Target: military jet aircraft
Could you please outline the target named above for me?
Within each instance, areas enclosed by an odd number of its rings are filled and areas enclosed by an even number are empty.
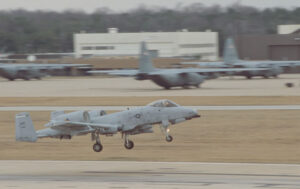
[[[300,61],[248,61],[240,60],[239,58],[232,38],[228,38],[225,43],[224,52],[224,62],[186,62],[181,64],[192,64],[204,67],[219,68],[265,68],[265,70],[252,70],[240,72],[236,72],[232,75],[237,75],[244,76],[249,79],[256,76],[260,76],[264,78],[274,77],[278,77],[279,74],[283,73],[284,69],[285,70],[291,69],[297,66],[300,66]]]
[[[170,125],[180,123],[193,118],[200,117],[196,110],[183,107],[169,100],[159,100],[142,107],[133,109],[110,114],[107,114],[103,111],[78,111],[70,113],[65,113],[61,111],[52,112],[50,121],[44,126],[48,128],[36,131],[35,130],[30,115],[26,112],[20,113],[15,116],[15,124],[16,140],[19,141],[36,142],[38,138],[43,138],[47,137],[65,139],[70,139],[74,136],[89,134],[91,134],[92,141],[97,141],[93,146],[93,150],[96,152],[102,151],[103,147],[100,141],[100,135],[111,136],[120,132],[124,140],[124,145],[126,149],[131,149],[134,147],[134,143],[129,139],[129,135],[133,135],[145,133],[153,133],[152,127],[156,124],[160,124],[160,127],[166,138],[166,142],[171,142],[173,139],[169,132]]]
[[[51,74],[51,72],[68,69],[72,67],[81,67],[90,66],[86,64],[31,64],[33,63],[25,64],[7,64],[1,63],[0,66],[0,76],[1,76],[11,81],[18,79],[30,80],[31,79],[40,79],[50,74]]]
[[[139,59],[139,70],[134,69],[130,70],[109,70],[101,71],[97,70],[93,71],[88,71],[88,73],[95,74],[106,74],[118,76],[129,76],[134,77],[138,80],[151,80],[158,85],[164,87],[165,89],[169,89],[172,87],[180,87],[187,88],[191,86],[199,87],[205,80],[217,78],[220,75],[230,75],[235,72],[249,71],[258,70],[266,70],[262,68],[230,68],[232,69],[224,68],[203,69],[197,68],[193,68],[171,69],[158,69],[153,67],[151,56],[146,47],[146,43],[142,41],[141,45],[141,49]]]

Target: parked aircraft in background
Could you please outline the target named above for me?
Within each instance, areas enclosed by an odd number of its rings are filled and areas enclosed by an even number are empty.
[[[6,78],[11,81],[18,79],[30,80],[31,79],[41,79],[41,78],[51,74],[51,72],[53,72],[72,68],[73,67],[82,67],[89,66],[86,64],[35,64],[31,63],[25,64],[9,64],[4,63],[0,64],[0,76]]]
[[[217,78],[220,75],[229,75],[233,73],[238,72],[258,70],[266,70],[262,68],[230,68],[232,69],[224,68],[203,69],[197,68],[192,68],[170,69],[158,69],[153,67],[151,56],[146,47],[146,42],[141,42],[141,48],[139,60],[139,70],[135,69],[129,70],[108,70],[102,71],[98,70],[92,71],[88,71],[88,73],[95,74],[106,74],[120,76],[131,76],[138,80],[151,80],[158,85],[164,87],[165,89],[169,89],[172,87],[180,87],[187,88],[191,86],[199,87],[205,80]]]
[[[200,117],[196,110],[185,108],[169,100],[158,100],[143,107],[124,111],[110,114],[107,114],[103,111],[78,111],[66,114],[62,111],[52,112],[50,122],[45,125],[48,128],[36,131],[35,130],[29,114],[25,112],[16,115],[15,120],[16,136],[16,140],[19,141],[36,142],[38,138],[43,138],[47,137],[65,139],[70,139],[74,136],[83,135],[91,133],[92,140],[97,142],[93,146],[93,150],[96,152],[100,152],[103,148],[103,147],[100,141],[100,135],[111,136],[120,132],[124,140],[124,145],[126,149],[131,149],[134,147],[134,143],[129,139],[129,135],[133,135],[145,133],[153,133],[152,126],[156,124],[160,124],[160,127],[166,138],[166,141],[170,142],[174,139],[169,135],[170,125],[180,123],[193,118]]]
[[[300,61],[248,61],[240,60],[239,58],[232,38],[228,38],[225,43],[224,52],[224,62],[186,62],[181,64],[187,64],[191,65],[192,64],[197,65],[202,67],[221,68],[265,68],[265,70],[256,70],[239,72],[235,72],[234,75],[237,75],[244,76],[249,79],[256,76],[260,76],[266,78],[272,77],[276,77],[280,74],[283,73],[284,70],[291,69],[297,66],[300,66]]]

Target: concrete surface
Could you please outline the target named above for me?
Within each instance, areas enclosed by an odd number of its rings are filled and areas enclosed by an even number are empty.
[[[150,81],[138,81],[131,78],[112,78],[90,77],[46,78],[40,81],[33,80],[31,81],[25,81],[19,80],[11,82],[4,79],[0,79],[0,86],[1,90],[0,97],[35,97],[48,96],[46,97],[65,96],[300,96],[300,89],[299,85],[300,81],[300,75],[294,74],[282,75],[277,79],[257,79],[247,80],[237,76],[235,79],[223,78],[206,81],[199,90],[194,88],[188,90],[180,88],[175,88],[171,90],[165,90]],[[284,84],[290,82],[295,84],[295,88],[287,88]]]
[[[0,188],[26,188],[30,189],[39,188],[120,188],[181,188],[230,189],[266,188],[273,189],[296,189],[300,188],[300,165],[274,164],[247,164],[225,163],[217,163],[155,162],[138,162],[116,161],[0,161]]]

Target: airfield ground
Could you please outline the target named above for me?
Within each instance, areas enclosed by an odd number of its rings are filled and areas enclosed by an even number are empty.
[[[175,88],[171,90],[165,90],[150,81],[138,81],[131,78],[114,78],[92,77],[66,77],[48,78],[38,81],[35,80],[29,81],[18,80],[13,82],[9,82],[4,79],[0,79],[1,97],[84,97],[110,97],[114,96],[121,97],[125,96],[129,97],[136,96],[143,97],[176,96],[180,96],[184,97],[189,96],[242,96],[299,96],[300,92],[300,75],[290,74],[292,75],[280,75],[280,78],[276,79],[257,79],[247,80],[241,77],[237,77],[234,79],[226,78],[222,78],[214,80],[210,80],[203,83],[202,88],[196,89],[185,90],[181,88]],[[286,88],[285,83],[292,83],[296,86],[292,88]]]
[[[299,110],[245,110],[243,111],[200,111],[202,117],[176,126],[170,130],[175,140],[171,143],[166,143],[161,133],[155,128],[155,134],[148,134],[131,136],[136,145],[134,149],[129,151],[124,148],[120,135],[112,137],[102,137],[104,148],[103,152],[97,153],[92,151],[92,143],[89,135],[85,136],[75,137],[71,140],[42,139],[35,143],[18,143],[14,141],[14,115],[19,112],[0,112],[0,159],[5,160],[118,160],[155,161],[186,161],[209,162],[247,162],[270,163],[300,163],[300,129],[299,125],[300,121]],[[162,98],[168,98],[182,105],[300,105],[300,89],[299,85],[300,75],[283,75],[278,79],[261,79],[245,80],[238,78],[231,80],[227,78],[212,80],[204,83],[203,88],[186,90],[181,89],[169,90],[164,90],[152,83],[147,81],[143,82],[134,80],[130,78],[97,78],[92,77],[72,78],[49,78],[39,81],[21,81],[11,82],[4,80],[0,80],[1,91],[0,96],[0,106],[64,106],[137,105],[144,105],[154,100]],[[31,112],[36,129],[41,129],[49,119],[50,111]],[[287,82],[292,82],[297,85],[293,88],[287,88],[283,85]]]
[[[132,136],[131,138],[135,143],[135,148],[129,151],[125,149],[120,134],[113,137],[102,137],[102,142],[104,146],[104,150],[100,153],[93,153],[90,135],[75,137],[71,140],[47,139],[42,139],[35,143],[16,143],[14,137],[14,116],[16,112],[1,112],[0,121],[0,159],[5,160],[118,160],[122,161],[126,160],[143,161],[184,161],[207,162],[247,162],[270,163],[300,163],[300,138],[300,129],[299,125],[300,121],[299,110],[272,110],[268,111],[201,111],[202,118],[189,121],[176,126],[171,129],[171,133],[174,137],[173,143],[167,143],[157,127],[154,134],[147,134]],[[42,128],[49,118],[50,112],[45,111],[41,112],[30,112],[37,130]]]
[[[42,139],[35,143],[25,143],[15,142],[14,125],[14,116],[18,111],[7,111],[6,107],[15,107],[20,108],[34,106],[128,106],[145,105],[152,101],[163,98],[168,98],[182,105],[193,106],[272,105],[300,105],[300,75],[283,75],[278,79],[261,79],[245,80],[239,77],[234,79],[224,78],[205,82],[201,89],[184,90],[180,88],[172,90],[164,90],[149,81],[137,81],[131,78],[75,77],[62,77],[46,78],[40,81],[18,81],[10,82],[0,78],[0,105],[2,109],[0,116],[0,188],[157,188],[223,188],[266,188],[270,189],[279,188],[299,188],[300,140],[300,110],[211,110],[199,111],[202,117],[176,125],[170,129],[175,141],[167,143],[157,126],[154,134],[143,134],[130,137],[135,143],[135,148],[131,150],[125,149],[120,135],[101,138],[104,148],[102,152],[96,154],[92,149],[93,143],[89,135],[75,137],[71,140],[47,139]],[[36,129],[42,129],[44,124],[49,120],[50,111],[30,111]],[[296,87],[290,88],[284,87],[287,82],[293,83]],[[200,162],[219,162],[217,163],[198,163]]]

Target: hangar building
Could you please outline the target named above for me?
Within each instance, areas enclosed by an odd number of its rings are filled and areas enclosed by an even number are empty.
[[[241,35],[235,37],[235,41],[238,51],[239,55],[241,59],[254,60],[300,60],[300,25],[279,25],[278,28],[278,34],[254,35]]]
[[[76,58],[95,56],[135,56],[139,55],[140,41],[146,41],[149,49],[152,54],[157,57],[188,57],[190,56],[197,57],[203,60],[209,60],[213,61],[217,60],[219,55],[218,46],[218,33],[209,31],[203,32],[190,32],[186,30],[175,32],[150,32],[128,33],[119,33],[117,28],[109,28],[107,33],[80,33],[74,34],[74,49]]]

